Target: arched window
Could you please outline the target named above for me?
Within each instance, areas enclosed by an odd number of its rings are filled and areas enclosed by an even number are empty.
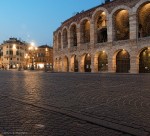
[[[64,29],[63,32],[63,48],[66,48],[68,45],[68,36],[67,29]]]
[[[86,20],[82,22],[81,27],[81,43],[89,43],[90,41],[90,22],[87,20]]]
[[[139,25],[138,30],[138,34],[139,38],[144,37],[150,36],[150,3],[148,3],[142,6],[141,7],[138,12],[138,21]]]
[[[99,14],[96,20],[96,28],[97,34],[96,32],[97,36],[96,34],[97,39],[97,43],[107,42],[107,31],[106,20],[106,16],[105,12],[103,12]]]
[[[77,46],[77,30],[76,25],[72,25],[70,31],[70,42],[71,46]]]
[[[114,17],[114,25],[115,35],[115,39],[113,40],[117,40],[115,41],[120,40],[125,40],[129,39],[129,14],[127,10],[120,10],[115,13],[113,19]]]

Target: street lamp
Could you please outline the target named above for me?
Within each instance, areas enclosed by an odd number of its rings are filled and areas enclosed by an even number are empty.
[[[32,58],[31,64],[32,62],[31,67],[31,68],[29,69],[34,70],[34,60],[35,52],[37,49],[37,47],[35,47],[33,42],[32,42],[30,47],[28,48],[30,56],[31,60]]]

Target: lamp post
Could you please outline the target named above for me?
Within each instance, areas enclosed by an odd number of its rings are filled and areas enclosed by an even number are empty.
[[[34,70],[34,60],[35,52],[37,49],[37,47],[35,47],[33,42],[32,42],[30,47],[27,49],[29,49],[29,53],[31,60],[31,68],[29,69]]]

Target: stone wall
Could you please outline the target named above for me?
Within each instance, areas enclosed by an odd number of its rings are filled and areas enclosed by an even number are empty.
[[[125,0],[127,1],[121,0],[115,0],[111,2],[104,5],[101,5],[84,12],[80,13],[73,17],[65,21],[54,33],[54,48],[53,52],[54,56],[54,71],[67,71],[74,72],[74,63],[73,59],[75,55],[78,60],[78,66],[79,72],[85,72],[84,67],[85,55],[88,54],[91,56],[91,68],[92,72],[98,72],[98,63],[97,61],[99,52],[105,52],[108,57],[108,72],[116,72],[116,57],[119,51],[123,50],[127,51],[130,55],[130,73],[139,73],[139,56],[140,52],[146,48],[150,47],[149,43],[150,39],[149,35],[139,37],[140,32],[139,25],[149,13],[150,9],[150,0]],[[107,41],[102,42],[98,43],[96,39],[97,29],[96,24],[98,16],[103,12],[106,14]],[[84,35],[82,31],[84,21],[88,21],[90,24],[90,41],[83,43],[82,41]],[[77,46],[73,46],[72,33],[72,28],[74,25],[76,28]],[[119,36],[124,33],[127,28],[128,36],[122,39],[120,38],[116,39],[116,35],[119,33],[115,30],[119,28],[120,32],[121,32]],[[63,33],[64,29],[67,31],[67,41],[65,42]],[[146,20],[142,25],[147,28],[149,34],[149,25],[147,26]],[[127,13],[120,13],[119,17],[116,18],[119,11],[124,11]],[[145,5],[146,9],[142,9]],[[67,43],[65,46],[64,43]],[[141,16],[142,13],[142,18]]]

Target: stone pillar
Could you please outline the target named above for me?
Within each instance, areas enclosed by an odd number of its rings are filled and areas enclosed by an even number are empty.
[[[91,55],[91,72],[94,73],[95,72],[94,63],[94,55],[95,54]]]
[[[108,56],[108,72],[111,73],[115,73],[116,71],[116,58],[112,55],[113,56]]]
[[[65,72],[65,66],[64,57],[62,60],[62,70],[60,71]]]
[[[92,72],[98,72],[98,59],[97,55],[93,54],[95,55],[91,58],[92,63],[91,61],[92,67]]]
[[[94,24],[91,20],[90,29],[90,42],[91,48],[95,48],[93,47],[94,45]]]
[[[134,53],[130,58],[130,73],[139,73],[139,59]]]
[[[113,25],[112,16],[110,15],[108,15],[107,20],[107,30],[108,42],[112,42],[114,38],[113,37]]]
[[[71,46],[71,39],[70,30],[68,30],[68,46],[69,50]]]
[[[137,14],[136,13],[132,13],[129,17],[130,31],[130,38],[131,40],[136,39],[137,39],[138,35],[138,28],[137,23],[138,25],[137,20]]]
[[[68,58],[69,68],[69,72],[73,72],[72,69],[72,64],[71,57]]]
[[[78,60],[78,62],[79,72],[84,72],[84,56],[80,56]]]

